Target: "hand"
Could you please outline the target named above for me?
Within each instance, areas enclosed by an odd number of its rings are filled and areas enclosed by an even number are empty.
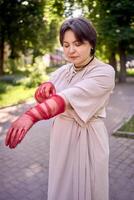
[[[5,142],[6,146],[9,146],[9,148],[15,148],[22,140],[25,136],[29,129],[33,126],[34,122],[32,120],[28,115],[24,114],[22,116],[18,118],[15,122],[13,122],[7,133]]]
[[[54,86],[51,82],[47,82],[42,84],[37,88],[37,89],[35,93],[35,98],[39,104],[40,103],[41,103],[45,100],[53,95],[57,94],[56,93],[56,90]]]

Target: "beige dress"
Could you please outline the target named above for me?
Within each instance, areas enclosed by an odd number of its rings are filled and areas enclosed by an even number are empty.
[[[113,69],[110,65],[102,63],[102,62],[95,58],[88,66],[79,72],[75,72],[72,64],[65,65],[58,69],[52,76],[51,80],[54,84],[58,93],[64,95],[72,107],[69,108],[63,113],[55,117],[52,127],[50,138],[50,152],[49,173],[48,196],[48,200],[108,200],[108,173],[109,151],[108,135],[103,120],[106,117],[105,108],[111,92],[114,87],[114,80],[115,74]]]

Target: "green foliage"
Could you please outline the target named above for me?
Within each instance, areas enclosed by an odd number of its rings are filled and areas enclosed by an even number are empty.
[[[53,19],[56,18],[54,19],[58,18],[62,18],[64,13],[64,1],[58,0],[53,0],[49,1],[50,0],[46,1],[45,13],[48,14],[46,15]]]
[[[127,76],[132,77],[134,77],[134,68],[131,68],[127,69]]]
[[[129,49],[129,45],[134,38],[134,26],[133,22],[134,18],[134,2],[130,0],[112,0],[114,1],[108,0],[95,0],[97,1],[91,0],[93,1],[85,1],[86,6],[88,7],[88,11],[85,15],[90,18],[96,27],[97,28],[98,36],[98,42],[99,46],[100,46],[105,44],[107,48],[107,51],[111,50],[112,51],[117,49],[121,40],[125,46],[126,44]]]
[[[56,66],[51,66],[46,68],[46,73],[48,74],[50,74],[59,68]]]
[[[0,82],[0,94],[5,93],[7,88],[7,84],[3,82]],[[1,98],[1,97],[0,96],[0,98]]]
[[[47,80],[48,80],[48,76],[44,74],[43,74],[39,71],[38,70],[35,66],[34,68],[34,71],[31,71],[31,72],[29,76],[30,77],[28,77],[23,80],[23,84],[27,87],[31,88],[32,87],[36,87],[43,82]]]
[[[20,51],[24,53],[27,48],[31,48],[38,43],[38,41],[41,37],[41,33],[43,28],[45,34],[45,24],[43,20],[44,13],[44,9],[45,1],[41,0],[37,0],[37,1],[32,0],[26,1],[22,0],[16,1],[18,0],[6,0],[0,2],[0,25],[0,34],[4,33],[4,41],[6,41],[9,45],[10,43],[11,53],[10,58],[15,58],[19,56]],[[37,35],[37,31],[38,29],[38,33]],[[3,37],[3,35],[0,36]]]
[[[45,69],[46,69],[44,64],[42,60],[39,57],[35,59],[35,62],[32,67],[32,65],[27,65],[27,74],[26,74],[22,76],[22,74],[20,75],[8,75],[0,77],[0,107],[7,106],[23,102],[31,97],[33,97],[35,89],[39,84],[48,80],[48,76],[46,74]]]
[[[85,16],[91,20],[95,26],[97,30],[98,36],[98,41],[97,48],[102,55],[105,54],[111,65],[112,64],[117,70],[116,59],[117,53],[119,56],[120,69],[119,76],[119,81],[124,82],[125,82],[126,78],[126,69],[125,64],[126,60],[126,56],[134,53],[134,43],[133,45],[134,37],[134,1],[130,0],[89,0],[91,1],[85,0],[77,0],[77,1],[82,7],[83,12]]]
[[[0,77],[0,107],[8,106],[11,105],[23,102],[31,97],[33,97],[35,89],[39,84],[48,80],[48,77],[46,73],[46,68],[44,64],[42,59],[39,57],[35,59],[35,63],[32,65],[27,65],[27,73],[25,74],[8,75]]]
[[[9,46],[10,50],[8,53],[10,52],[10,70],[12,73],[16,72],[16,66],[14,60],[20,58],[23,53],[26,57],[29,51],[32,52],[33,58],[33,62],[36,57],[54,49],[55,45],[57,42],[57,37],[59,24],[61,21],[64,11],[64,1],[54,0],[51,1],[47,0],[6,0],[2,1],[2,0],[0,2],[0,59],[1,57],[0,64],[0,73],[1,73],[3,68],[6,71],[6,64],[4,68],[3,67],[3,62],[4,58],[3,55],[4,45]]]
[[[42,59],[40,57],[36,58],[35,63],[32,65],[27,65],[28,70],[27,71],[28,75],[27,73],[27,78],[26,78],[20,82],[22,83],[26,86],[30,88],[32,87],[36,87],[43,82],[49,79],[48,78],[48,77],[46,73],[46,68],[45,64],[44,64]]]

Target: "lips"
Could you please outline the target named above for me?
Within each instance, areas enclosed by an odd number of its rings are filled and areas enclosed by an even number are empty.
[[[75,56],[68,57],[71,59],[75,59],[79,57],[76,56]]]

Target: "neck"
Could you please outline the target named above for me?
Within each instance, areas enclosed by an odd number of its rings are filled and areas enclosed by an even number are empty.
[[[91,56],[93,57],[89,57],[91,58],[86,62],[87,63],[80,66],[78,66],[74,65],[74,67],[75,71],[79,71],[86,67],[88,64],[89,66],[89,62],[90,64],[94,58],[94,56]]]

